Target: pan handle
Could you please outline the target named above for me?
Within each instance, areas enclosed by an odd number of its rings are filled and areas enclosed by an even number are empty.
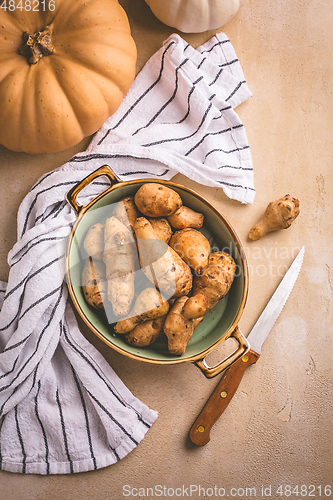
[[[212,378],[216,376],[227,368],[245,354],[250,348],[250,346],[247,340],[237,326],[231,335],[238,343],[238,348],[232,353],[223,360],[213,367],[209,367],[206,362],[205,358],[201,359],[194,363],[203,373],[207,378]]]
[[[95,179],[101,176],[106,176],[110,181],[111,187],[114,183],[119,182],[119,180],[108,165],[104,165],[94,171],[77,184],[68,192],[66,196],[68,201],[78,215],[84,207],[77,202],[77,197],[80,192]]]

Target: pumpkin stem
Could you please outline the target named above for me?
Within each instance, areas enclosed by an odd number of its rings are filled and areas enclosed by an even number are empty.
[[[51,38],[53,30],[53,25],[49,24],[43,31],[38,31],[32,34],[28,32],[24,32],[22,36],[23,40],[23,45],[18,49],[18,53],[26,57],[28,61],[29,65],[37,64],[40,59],[53,53],[54,52],[54,48],[51,42]]]

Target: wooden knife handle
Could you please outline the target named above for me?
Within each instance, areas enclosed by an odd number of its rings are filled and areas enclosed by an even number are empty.
[[[229,404],[237,389],[247,368],[258,360],[260,355],[254,351],[250,349],[246,354],[235,362],[227,369],[196,420],[191,428],[189,432],[189,436],[192,442],[199,446],[207,444],[210,439],[210,430],[215,423]]]

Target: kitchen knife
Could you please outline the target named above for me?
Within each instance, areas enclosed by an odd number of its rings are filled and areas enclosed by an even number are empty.
[[[287,300],[292,289],[296,281],[302,265],[304,254],[304,246],[303,246],[278,286],[247,338],[250,345],[250,350],[243,356],[230,366],[224,373],[221,380],[213,392],[196,420],[190,430],[189,435],[192,442],[199,446],[207,444],[210,439],[210,431],[212,427],[227,407],[236,391],[247,368],[259,359],[261,352],[261,348]]]

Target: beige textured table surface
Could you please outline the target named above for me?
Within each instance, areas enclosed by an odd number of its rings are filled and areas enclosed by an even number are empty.
[[[187,438],[188,431],[218,380],[207,380],[194,365],[187,363],[164,368],[131,360],[111,350],[82,326],[83,333],[102,353],[131,391],[146,404],[159,412],[159,417],[138,447],[119,463],[95,472],[64,476],[27,476],[0,471],[0,500],[115,500],[133,497],[159,485],[166,490],[160,498],[170,498],[174,494],[190,495],[192,486],[192,498],[205,498],[193,488],[206,488],[206,498],[218,498],[223,492],[233,498],[287,498],[290,492],[285,485],[298,486],[299,495],[292,491],[291,499],[301,497],[301,486],[306,485],[308,494],[326,499],[325,486],[332,485],[332,385],[333,215],[332,207],[333,171],[333,29],[333,0],[246,0],[246,4],[232,21],[220,29],[228,35],[240,60],[253,97],[236,109],[245,126],[254,162],[256,197],[252,206],[229,200],[219,189],[203,187],[179,175],[174,180],[196,189],[224,213],[239,234],[246,251],[250,272],[250,287],[248,300],[240,325],[244,335],[248,333],[296,252],[304,244],[306,250],[303,268],[291,296],[265,344],[259,362],[248,370],[235,397],[212,431],[210,443],[203,447],[194,447]],[[41,175],[61,165],[76,152],[84,150],[89,142],[88,138],[73,149],[58,154],[30,155],[12,152],[0,146],[1,183],[0,216],[0,280],[8,277],[7,254],[16,241],[16,210],[28,190]],[[138,71],[173,31],[155,18],[143,0],[122,0],[122,4],[127,12],[138,49]],[[261,215],[268,203],[288,193],[300,200],[300,215],[290,229],[270,234],[258,242],[251,242],[247,237],[248,231]],[[182,35],[195,47],[209,39],[213,33]],[[208,360],[214,363],[221,355],[219,349]],[[132,495],[124,497],[124,485],[129,485]],[[276,492],[281,484],[283,496]]]

